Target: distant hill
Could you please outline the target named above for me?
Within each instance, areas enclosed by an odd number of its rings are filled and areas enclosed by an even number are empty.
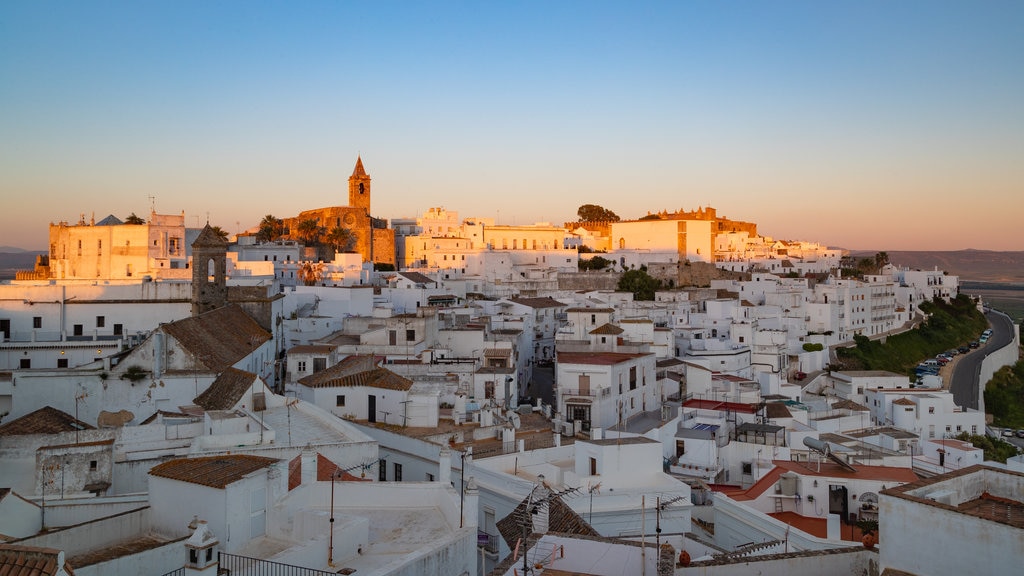
[[[1024,283],[1024,251],[993,251],[968,249],[957,251],[886,251],[892,264],[899,266],[923,270],[938,268],[967,281],[1009,283]],[[873,257],[877,251],[851,251],[850,255],[858,257]]]
[[[17,248],[0,247],[0,280],[14,278],[17,270],[30,270],[34,269],[37,255],[46,254],[44,251],[28,251]]]

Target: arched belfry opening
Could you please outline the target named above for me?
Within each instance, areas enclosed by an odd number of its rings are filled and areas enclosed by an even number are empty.
[[[195,316],[226,305],[228,301],[227,294],[226,277],[227,243],[207,224],[192,245],[192,315]]]

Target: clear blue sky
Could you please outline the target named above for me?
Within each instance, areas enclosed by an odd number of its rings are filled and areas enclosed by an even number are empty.
[[[189,226],[209,220],[232,232],[254,226],[265,213],[291,217],[301,210],[347,203],[347,180],[359,153],[373,180],[373,213],[381,218],[412,217],[433,206],[510,223],[571,221],[581,203],[598,203],[629,219],[654,211],[714,206],[725,217],[758,223],[761,234],[859,249],[1024,249],[1019,220],[1024,213],[1024,1],[686,2],[129,2],[7,0],[0,10],[0,244],[44,249],[49,221],[149,213],[151,195],[159,213],[186,213]]]

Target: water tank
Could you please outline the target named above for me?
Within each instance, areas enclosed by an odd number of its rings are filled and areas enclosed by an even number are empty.
[[[804,445],[825,455],[829,455],[831,451],[828,442],[811,437],[804,437],[803,440]]]
[[[793,496],[797,493],[798,477],[796,474],[788,472],[780,476],[779,484],[781,485],[781,494],[787,496]]]

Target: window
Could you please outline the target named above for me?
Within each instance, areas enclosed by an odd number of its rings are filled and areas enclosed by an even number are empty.
[[[415,341],[416,337],[415,333],[415,329],[408,329],[407,328],[405,337],[407,342]]]
[[[426,477],[426,481],[431,482],[435,481],[435,479],[434,475],[430,473],[426,473],[425,475]]]
[[[752,463],[748,462],[743,462],[742,465],[742,474],[745,475],[752,475]]]
[[[313,371],[314,373],[322,371],[326,369],[327,358],[322,357],[320,358],[313,358]]]
[[[83,325],[81,324],[75,324],[73,327],[73,335],[76,336],[82,336],[83,334]]]
[[[21,358],[19,363],[19,367],[22,369],[30,369],[31,367],[31,359],[27,358]]]
[[[96,327],[99,328],[105,327],[105,316],[97,316],[96,319]]]
[[[636,367],[631,367],[630,370],[629,376],[630,390],[635,390],[637,386],[637,372]]]
[[[594,476],[598,475],[597,459],[593,457],[589,458],[590,476]]]
[[[399,463],[394,463],[393,467],[394,475],[394,481],[402,481],[402,465]]]
[[[96,470],[97,468],[97,461],[95,460],[91,460],[90,463],[90,470]]]
[[[934,414],[935,412],[935,407],[933,406],[929,406],[928,411],[929,414]]]
[[[346,405],[345,402],[345,395],[337,395],[336,398],[336,406],[340,407],[344,407]]]
[[[387,463],[385,459],[381,459],[378,464],[379,473],[378,480],[381,481],[386,481],[386,477]]]
[[[389,330],[389,345],[393,346],[397,344],[397,332],[394,330]]]
[[[60,368],[67,368],[68,366],[68,359],[66,358],[59,358],[57,361],[57,367]]]
[[[123,334],[123,325],[118,323],[117,323],[113,325],[113,334],[119,336]]]
[[[302,360],[303,361],[297,361],[296,366],[298,372],[302,373],[306,371],[306,361]]]
[[[33,317],[33,327],[34,329],[38,329],[42,328],[42,317],[36,316],[37,317]]]

